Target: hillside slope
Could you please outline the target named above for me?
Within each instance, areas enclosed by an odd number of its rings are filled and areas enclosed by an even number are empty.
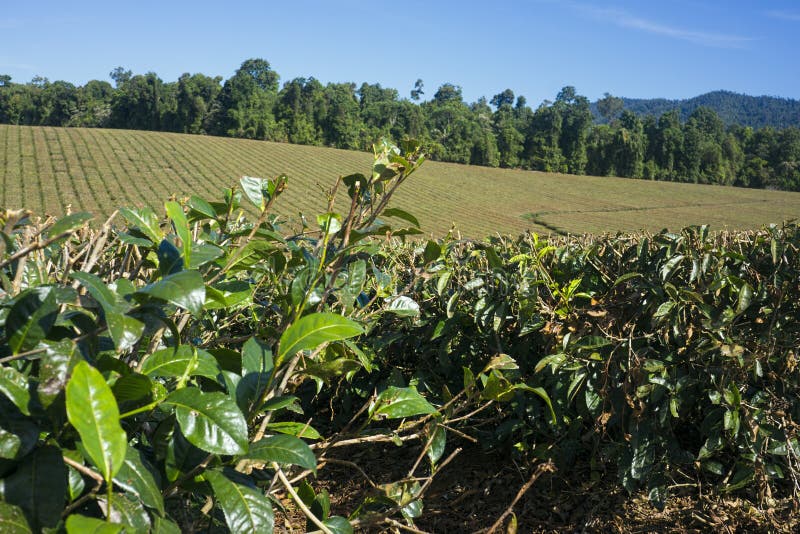
[[[678,110],[683,122],[699,107],[704,106],[713,109],[720,117],[726,125],[739,125],[757,128],[768,126],[780,129],[792,126],[800,128],[800,100],[768,96],[753,96],[719,90],[687,99],[670,100],[661,98],[651,99],[623,98],[623,108],[640,115],[653,115],[657,117],[668,111]],[[601,119],[595,102],[590,105],[596,118]]]
[[[278,214],[296,222],[299,211],[312,215],[324,209],[323,189],[329,189],[338,175],[367,171],[371,160],[370,154],[334,149],[215,137],[139,131],[15,126],[0,125],[0,207],[32,209],[35,213],[62,213],[69,204],[73,211],[89,211],[106,216],[119,206],[150,205],[163,212],[163,202],[170,197],[196,194],[213,200],[220,197],[222,189],[236,183],[241,175],[269,177],[284,173],[290,177],[288,190],[275,207]],[[478,238],[497,233],[518,233],[528,229],[542,233],[590,233],[678,228],[690,224],[710,224],[715,227],[750,228],[773,222],[779,223],[800,213],[800,193],[793,193],[612,178],[583,177],[428,162],[397,193],[395,205],[416,215],[426,232],[439,236],[455,225],[462,235]]]

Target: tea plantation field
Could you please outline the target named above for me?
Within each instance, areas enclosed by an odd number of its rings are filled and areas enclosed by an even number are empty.
[[[290,178],[289,187],[280,204],[279,214],[296,220],[298,212],[315,214],[324,209],[318,189],[332,186],[331,177],[369,169],[371,154],[334,149],[245,140],[155,132],[0,125],[0,207],[27,208],[37,213],[62,214],[69,204],[72,210],[108,214],[120,206],[151,205],[162,211],[165,198],[194,194],[207,198],[217,198],[221,190],[238,182],[240,175],[271,177],[285,172]],[[518,233],[527,229],[542,233],[594,233],[623,231],[675,229],[692,224],[709,224],[715,228],[747,229],[792,218],[800,214],[800,193],[795,193],[600,177],[584,177],[429,162],[397,193],[395,205],[416,215],[425,231],[440,236],[454,225],[466,237],[481,237],[495,233]]]

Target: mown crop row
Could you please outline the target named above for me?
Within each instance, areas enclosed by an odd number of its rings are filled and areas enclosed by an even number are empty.
[[[0,125],[0,145],[3,164],[0,176],[0,204],[16,208],[25,207],[39,213],[62,213],[69,204],[73,211],[88,211],[106,217],[121,205],[150,206],[160,211],[162,199],[175,195],[177,199],[195,194],[209,196],[247,176],[288,175],[292,184],[276,212],[294,222],[299,212],[314,213],[326,207],[322,197],[316,194],[334,176],[368,164],[368,155],[358,152],[276,143],[139,131],[26,127]],[[623,179],[563,175],[513,170],[506,170],[431,162],[395,197],[398,206],[415,213],[426,234],[444,235],[454,223],[460,234],[478,239],[493,233],[518,233],[528,230],[544,233],[596,233],[620,231],[675,229],[691,224],[708,224],[715,228],[750,229],[769,223],[780,223],[800,213],[800,193],[793,193]]]

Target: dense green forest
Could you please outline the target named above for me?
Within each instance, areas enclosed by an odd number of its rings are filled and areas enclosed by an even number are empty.
[[[673,100],[660,98],[654,99],[639,99],[622,97],[623,109],[629,110],[641,116],[648,115],[659,116],[668,111],[677,110],[680,114],[681,120],[685,122],[698,107],[709,107],[716,112],[727,126],[738,125],[760,128],[768,126],[779,128],[800,127],[800,101],[791,99],[768,96],[751,96],[728,91],[713,91],[689,99]],[[597,103],[592,103],[592,110],[597,121],[605,122],[597,107]]]
[[[428,100],[423,81],[418,79],[408,99],[402,97],[397,90],[376,84],[322,83],[314,78],[295,78],[280,85],[278,75],[264,59],[249,59],[227,80],[202,74],[183,74],[176,82],[164,82],[154,72],[136,75],[118,66],[110,75],[114,84],[93,79],[83,86],[37,77],[27,83],[14,83],[9,76],[0,76],[0,122],[9,124],[125,128],[227,136],[366,150],[381,136],[397,140],[410,136],[422,141],[434,160],[558,172],[794,190],[800,190],[800,129],[729,125],[710,107],[699,106],[684,119],[678,109],[643,117],[625,108],[625,100],[608,95],[595,104],[606,124],[594,124],[591,102],[570,86],[564,87],[552,101],[545,101],[534,110],[510,89],[470,104],[464,101],[460,87],[446,82]]]

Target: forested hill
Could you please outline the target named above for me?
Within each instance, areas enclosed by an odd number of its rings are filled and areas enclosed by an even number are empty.
[[[718,90],[688,99],[676,100],[662,99],[639,99],[622,97],[623,109],[629,110],[641,116],[648,115],[659,116],[668,111],[679,110],[681,121],[685,122],[698,107],[707,107],[713,109],[727,126],[738,125],[759,128],[769,126],[780,129],[800,126],[800,100],[768,96],[751,96],[728,91]],[[592,102],[592,111],[599,123],[605,122],[597,108],[597,102]]]

